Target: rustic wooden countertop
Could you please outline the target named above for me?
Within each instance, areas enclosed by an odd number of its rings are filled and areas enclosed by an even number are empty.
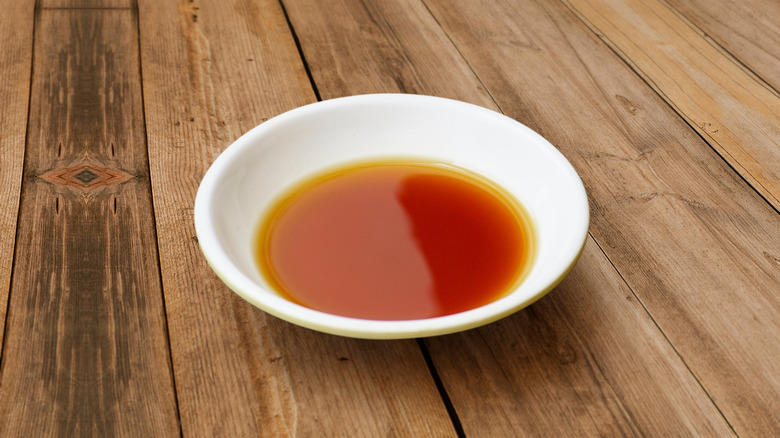
[[[195,0],[0,0],[0,436],[459,436],[480,437],[634,435],[663,436],[780,436],[780,3],[772,0]],[[249,305],[223,285],[207,266],[195,237],[191,207],[201,178],[216,156],[243,132],[281,112],[322,99],[376,92],[420,93],[459,99],[502,112],[544,135],[572,162],[587,186],[592,224],[583,256],[566,280],[542,300],[504,320],[463,333],[417,340],[366,341],[321,334],[276,319]]]

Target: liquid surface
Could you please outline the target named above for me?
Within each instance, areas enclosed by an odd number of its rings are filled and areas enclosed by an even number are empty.
[[[531,229],[527,216],[517,202],[479,177],[459,168],[437,164],[393,163],[362,165],[341,169],[309,180],[298,186],[270,210],[258,233],[257,254],[261,271],[275,289],[291,300],[307,307],[338,315],[376,320],[403,320],[429,318],[462,312],[490,303],[516,286],[527,269],[532,252]]]

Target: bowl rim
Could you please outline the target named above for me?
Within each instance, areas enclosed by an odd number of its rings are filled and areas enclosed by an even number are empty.
[[[523,124],[498,112],[470,103],[435,96],[381,93],[357,95],[331,99],[305,105],[280,114],[254,127],[231,144],[216,158],[203,177],[196,195],[193,215],[198,243],[208,263],[220,279],[232,290],[247,301],[266,312],[289,322],[318,331],[349,337],[377,339],[395,339],[434,336],[466,330],[490,323],[510,315],[540,299],[561,282],[574,266],[582,253],[587,239],[590,215],[584,184],[572,165],[551,143]],[[474,111],[510,122],[536,140],[533,145],[544,148],[566,173],[576,197],[581,201],[576,211],[579,216],[569,252],[564,257],[556,276],[542,288],[531,295],[512,297],[518,294],[511,293],[486,305],[455,314],[425,319],[403,320],[371,320],[335,315],[296,304],[257,284],[234,265],[215,232],[211,209],[213,199],[225,170],[259,139],[277,126],[314,112],[327,112],[338,106],[377,104],[406,105],[448,106],[460,111]]]

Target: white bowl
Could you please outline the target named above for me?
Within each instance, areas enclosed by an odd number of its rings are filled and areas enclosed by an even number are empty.
[[[579,258],[587,235],[589,214],[584,186],[570,163],[546,140],[525,126],[499,113],[467,103],[429,96],[394,94],[376,94],[333,99],[301,107],[273,118],[249,131],[226,149],[215,161],[202,180],[196,199],[194,213],[197,236],[204,255],[216,273],[235,292],[254,305],[284,320],[316,330],[345,336],[382,339],[420,337],[456,332],[492,322],[527,306],[544,295],[563,279]],[[471,170],[492,180],[517,198],[531,216],[536,240],[536,252],[532,267],[520,285],[502,298],[481,307],[455,314],[427,319],[393,321],[360,319],[334,315],[304,307],[287,300],[271,288],[258,269],[255,258],[254,239],[263,213],[287,188],[308,176],[345,163],[384,158],[415,158],[451,164]]]

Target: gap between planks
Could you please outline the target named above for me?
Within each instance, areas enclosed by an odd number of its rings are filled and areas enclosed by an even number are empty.
[[[289,16],[283,0],[279,0],[279,3],[286,22],[294,41],[299,55],[313,91],[317,102],[323,101],[322,99],[308,63],[304,54],[300,41]]]

